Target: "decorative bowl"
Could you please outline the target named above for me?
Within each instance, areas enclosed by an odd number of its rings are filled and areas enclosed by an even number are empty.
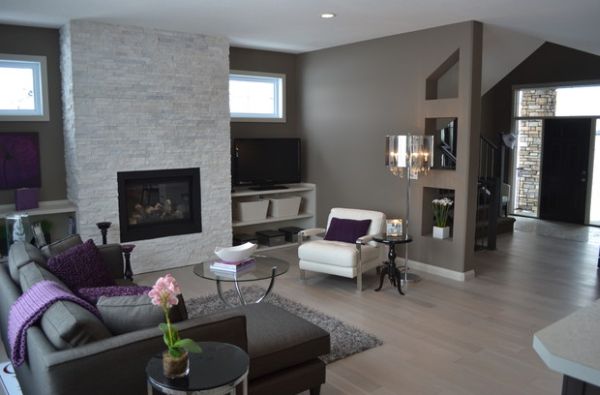
[[[257,245],[249,242],[241,245],[230,247],[216,247],[214,251],[215,253],[223,262],[234,263],[240,262],[248,259],[257,248]]]

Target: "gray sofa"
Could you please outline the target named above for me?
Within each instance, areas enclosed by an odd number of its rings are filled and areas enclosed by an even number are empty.
[[[25,395],[36,394],[54,395],[95,394],[146,394],[145,366],[151,357],[165,349],[161,332],[154,327],[113,336],[98,318],[78,305],[66,300],[54,304],[44,315],[40,324],[29,329],[27,333],[27,361],[15,370]],[[329,334],[316,326],[275,306],[265,303],[246,306],[180,322],[176,324],[182,336],[201,341],[218,341],[234,344],[247,351],[250,357],[249,394],[294,394],[308,389],[312,395],[318,394],[321,384],[325,382],[325,364],[317,357],[329,352],[330,345]],[[31,244],[17,242],[11,246],[8,262],[0,265],[0,327],[2,340],[8,353],[10,349],[7,337],[9,307],[22,293],[38,281],[45,280],[60,281],[44,268],[47,257]],[[123,260],[119,244],[98,246],[115,279],[123,279]],[[47,256],[57,252],[46,249]]]

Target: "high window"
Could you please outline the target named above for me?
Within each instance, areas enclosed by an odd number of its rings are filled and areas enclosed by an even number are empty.
[[[0,54],[0,100],[0,121],[45,121],[49,120],[48,111],[47,83],[46,70],[46,58],[39,56],[27,56],[7,54]]]
[[[232,121],[245,122],[286,122],[285,109],[285,75],[278,74],[238,71],[231,71],[229,78],[229,93],[230,113]]]

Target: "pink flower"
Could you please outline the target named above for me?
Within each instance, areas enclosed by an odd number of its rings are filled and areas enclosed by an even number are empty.
[[[161,306],[166,309],[178,304],[178,300],[177,295],[181,294],[181,290],[176,280],[171,274],[168,274],[164,277],[160,277],[154,285],[148,295],[151,299],[153,304]]]

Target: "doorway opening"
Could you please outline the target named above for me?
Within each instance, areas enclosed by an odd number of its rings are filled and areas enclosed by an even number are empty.
[[[518,88],[514,92],[514,127],[518,137],[513,157],[511,183],[514,187],[509,209],[512,214],[586,224],[600,225],[600,117],[600,84],[590,85]]]
[[[591,204],[590,209],[590,215],[589,224],[597,226],[600,226],[600,117],[595,120],[595,132],[594,137],[595,137],[593,161],[592,182]]]

